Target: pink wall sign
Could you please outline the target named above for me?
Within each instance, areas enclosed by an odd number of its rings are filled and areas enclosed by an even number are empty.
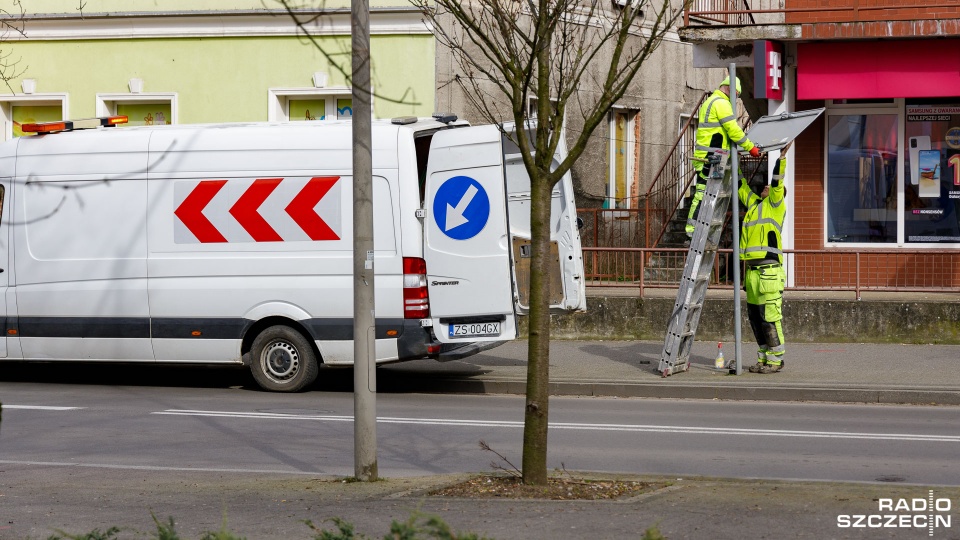
[[[801,100],[895,98],[914,97],[952,97],[960,95],[960,39],[940,39],[934,40],[800,43],[797,47],[797,98]]]

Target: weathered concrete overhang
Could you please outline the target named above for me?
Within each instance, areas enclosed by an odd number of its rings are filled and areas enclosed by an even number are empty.
[[[726,42],[730,43],[745,42],[751,42],[755,40],[770,40],[785,41],[801,39],[801,25],[775,24],[777,25],[768,25],[709,27],[684,27],[679,29],[678,33],[682,41],[694,43],[713,42]]]

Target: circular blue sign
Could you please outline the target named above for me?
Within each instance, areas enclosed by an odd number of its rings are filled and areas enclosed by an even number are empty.
[[[441,232],[451,238],[458,240],[467,240],[477,235],[484,227],[488,220],[490,212],[490,203],[488,195],[481,184],[475,179],[465,176],[455,176],[444,182],[438,189],[434,198],[433,209],[433,217]]]

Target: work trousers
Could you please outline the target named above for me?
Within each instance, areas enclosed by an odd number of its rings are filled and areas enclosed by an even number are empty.
[[[698,214],[699,207],[705,192],[707,180],[698,173],[696,179],[695,192],[692,198],[690,208],[688,214],[688,218],[686,226],[686,232],[691,238],[695,230],[695,225]]]
[[[782,328],[782,301],[785,282],[785,272],[781,264],[767,264],[758,266],[746,266],[744,281],[747,297],[748,318],[759,348],[758,355],[758,362],[779,366],[783,361],[785,346]]]

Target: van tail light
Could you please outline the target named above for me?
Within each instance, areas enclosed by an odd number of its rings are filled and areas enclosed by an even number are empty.
[[[425,261],[420,258],[404,258],[403,259],[403,285],[404,319],[420,319],[429,317],[429,302],[427,286],[426,267]]]

